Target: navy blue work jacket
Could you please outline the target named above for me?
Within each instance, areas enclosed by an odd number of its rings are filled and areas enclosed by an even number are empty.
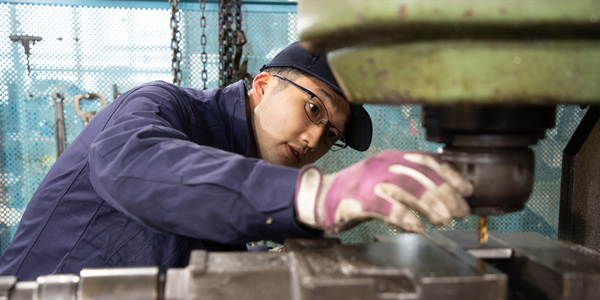
[[[245,250],[244,244],[250,241],[271,240],[280,242],[289,237],[314,237],[323,234],[299,225],[295,220],[293,200],[298,170],[247,157],[249,140],[245,109],[245,88],[240,81],[223,89],[201,90],[179,87],[163,82],[152,82],[128,91],[99,112],[58,159],[40,185],[28,205],[12,242],[0,258],[0,275],[15,275],[21,280],[33,280],[40,275],[60,273],[78,274],[82,268],[145,266],[159,266],[164,273],[167,268],[186,266],[192,249],[219,250]]]

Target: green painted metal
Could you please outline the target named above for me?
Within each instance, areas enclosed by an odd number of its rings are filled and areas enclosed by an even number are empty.
[[[586,103],[598,101],[600,93],[600,41],[537,42],[467,41],[432,41],[428,42],[404,43],[346,48],[330,52],[328,58],[344,91],[351,101],[363,103],[453,103],[459,102],[482,103]]]
[[[298,3],[300,39],[306,47],[314,51],[327,52],[333,69],[350,101],[366,103],[593,103],[600,102],[600,0],[553,1],[539,0],[504,1],[476,0],[469,1],[387,0],[369,1],[365,0],[333,1],[303,0]]]

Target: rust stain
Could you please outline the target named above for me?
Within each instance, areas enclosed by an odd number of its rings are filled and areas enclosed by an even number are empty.
[[[378,71],[376,74],[376,77],[383,77],[387,76],[388,72],[388,70],[380,70],[382,71]]]
[[[501,14],[506,14],[507,13],[507,9],[503,7],[500,7],[499,10]]]
[[[473,11],[469,10],[466,10],[463,15],[466,18],[472,17],[474,15]]]
[[[358,74],[359,74],[361,78],[366,78],[367,76],[367,71],[366,73],[362,65],[358,67]]]
[[[462,82],[462,86],[465,91],[469,91],[470,89],[470,85],[469,81],[463,79]]]
[[[374,64],[374,59],[375,58],[371,57],[368,59],[368,63],[372,65]]]
[[[360,21],[364,21],[365,18],[363,14],[358,14],[356,17],[357,20]]]
[[[407,10],[405,5],[401,5],[398,12],[401,19],[404,19],[405,18],[407,14]]]

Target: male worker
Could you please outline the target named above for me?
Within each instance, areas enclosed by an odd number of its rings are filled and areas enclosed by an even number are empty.
[[[83,268],[142,266],[159,266],[163,272],[168,268],[185,266],[192,249],[223,250],[245,250],[245,243],[258,240],[282,241],[286,238],[320,237],[324,231],[338,232],[369,218],[378,218],[410,231],[420,231],[423,225],[406,207],[417,209],[435,224],[442,224],[454,217],[464,217],[469,211],[462,195],[470,193],[471,185],[432,155],[387,151],[334,174],[324,176],[318,168],[310,165],[328,151],[350,147],[362,151],[369,148],[372,131],[370,118],[361,106],[351,105],[346,101],[326,62],[325,56],[311,53],[295,43],[282,50],[254,79],[251,90],[247,92],[241,80],[223,89],[205,90],[178,87],[164,82],[152,82],[128,91],[98,113],[56,162],[42,182],[27,207],[13,241],[0,259],[0,275],[15,275],[21,280],[33,280],[40,275],[58,273],[78,273]]]

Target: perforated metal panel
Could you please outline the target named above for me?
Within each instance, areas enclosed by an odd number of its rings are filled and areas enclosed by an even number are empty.
[[[57,91],[65,95],[64,112],[67,146],[83,128],[82,119],[75,114],[73,99],[76,95],[84,93],[104,93],[111,102],[120,93],[151,80],[172,81],[171,68],[171,30],[169,26],[170,14],[166,0],[162,3],[138,1],[135,8],[105,6],[118,5],[118,1],[88,1],[102,6],[47,5],[0,3],[0,195],[0,224],[1,246],[2,252],[11,240],[26,205],[44,176],[55,161],[56,153],[54,107],[52,97]],[[547,131],[546,138],[534,147],[537,156],[535,192],[524,211],[490,219],[490,229],[502,231],[536,231],[556,238],[557,230],[561,151],[584,113],[579,108],[562,106],[558,108],[556,128]],[[388,148],[407,150],[435,151],[440,145],[425,141],[425,131],[420,127],[421,109],[417,106],[370,106],[366,108],[372,114],[375,130],[372,148],[363,153],[349,149],[325,156],[318,164],[327,172],[333,172]],[[254,3],[243,6],[243,26],[248,42],[244,47],[244,56],[249,59],[248,71],[253,75],[281,49],[296,39],[296,6],[284,3],[260,4]],[[182,58],[183,86],[202,88],[200,54],[202,54],[199,5],[187,2],[181,5]],[[206,5],[207,29],[208,77],[207,88],[218,86],[217,25],[217,4],[211,2]],[[399,232],[379,222],[371,221],[338,236],[346,243],[360,243],[371,241],[373,234]],[[28,71],[24,46],[9,39],[10,35],[40,36],[43,40],[31,46]],[[470,217],[465,220],[453,222],[443,229],[476,229],[476,217]],[[82,100],[82,110],[87,111],[99,110],[99,101]],[[145,4],[150,8],[139,8]]]

